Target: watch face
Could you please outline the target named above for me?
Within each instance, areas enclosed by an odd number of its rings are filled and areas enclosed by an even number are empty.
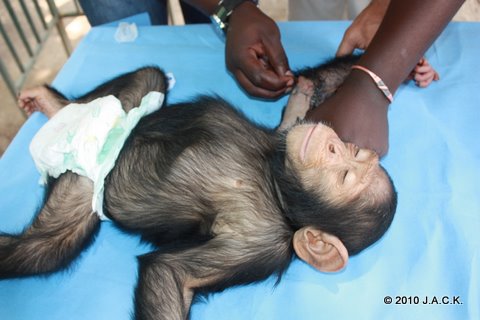
[[[220,38],[225,39],[226,28],[226,24],[221,21],[216,14],[213,14],[210,18],[213,27],[215,31]]]
[[[222,5],[219,5],[216,9],[214,15],[212,16],[216,16],[221,22],[225,22],[232,11]]]

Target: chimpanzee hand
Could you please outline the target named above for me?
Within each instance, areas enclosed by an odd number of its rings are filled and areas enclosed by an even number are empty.
[[[417,64],[410,74],[408,80],[414,80],[417,86],[424,88],[428,86],[432,81],[437,81],[440,79],[439,75],[429,63],[426,58],[422,58]]]
[[[293,75],[289,70],[288,61],[280,41],[280,32],[275,22],[263,13],[252,3],[247,1],[241,4],[235,9],[230,17],[226,43],[226,62],[228,70],[233,74],[239,83],[249,94],[264,98],[277,98],[286,92],[290,91],[294,83],[294,79]]]

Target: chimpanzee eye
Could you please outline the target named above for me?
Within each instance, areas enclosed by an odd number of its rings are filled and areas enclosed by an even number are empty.
[[[342,181],[344,184],[349,171],[347,170],[345,170],[343,174],[343,179]]]

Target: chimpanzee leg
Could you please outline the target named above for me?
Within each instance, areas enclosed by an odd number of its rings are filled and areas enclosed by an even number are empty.
[[[112,95],[116,96],[122,103],[124,110],[128,112],[132,108],[140,105],[141,100],[149,91],[157,91],[165,93],[165,87],[166,81],[165,76],[160,69],[153,67],[145,67],[132,72],[121,75],[101,85],[95,89],[81,97],[70,101],[61,93],[49,86],[41,86],[25,90],[20,93],[18,99],[18,105],[22,109],[29,115],[35,111],[39,111],[45,114],[49,118],[53,117],[59,110],[71,102],[86,103],[101,97]]]
[[[53,117],[58,111],[69,103],[68,99],[59,92],[53,88],[47,85],[44,85],[24,90],[19,94],[18,99],[18,105],[27,115],[31,115],[33,112],[38,111],[43,113],[49,118]]]
[[[59,177],[51,186],[46,202],[32,224],[22,234],[16,235],[0,234],[0,279],[48,273],[67,267],[70,263],[93,239],[99,225],[99,218],[92,210],[91,202],[93,191],[93,183],[88,179],[67,171]]]
[[[132,72],[121,75],[101,85],[85,95],[74,100],[75,102],[82,103],[89,102],[97,98],[109,95],[113,95],[120,100],[125,111],[128,111],[133,108],[139,106],[142,98],[151,91],[165,92],[166,79],[164,73],[159,69],[155,67],[144,67]]]

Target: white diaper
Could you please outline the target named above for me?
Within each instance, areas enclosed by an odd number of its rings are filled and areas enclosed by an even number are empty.
[[[119,100],[112,95],[100,98],[85,104],[70,104],[63,108],[40,129],[33,139],[30,145],[30,151],[36,166],[41,174],[41,183],[46,184],[48,176],[57,177],[68,170],[91,179],[94,184],[94,190],[92,202],[92,208],[102,220],[109,220],[103,213],[104,180],[113,167],[123,145],[132,130],[143,116],[147,115],[160,108],[163,102],[164,94],[153,91],[143,97],[140,106],[132,109],[127,114],[123,109]]]

